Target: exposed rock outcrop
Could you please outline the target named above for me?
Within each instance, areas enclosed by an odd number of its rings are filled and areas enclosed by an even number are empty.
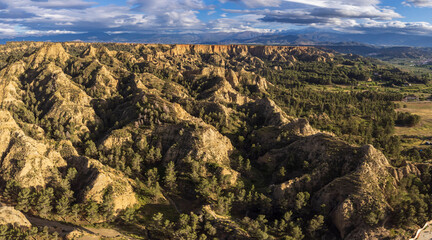
[[[251,99],[247,97],[242,95],[232,88],[230,84],[225,80],[221,80],[213,87],[205,91],[202,95],[203,97],[209,101],[225,103],[234,103],[240,105],[242,105],[251,101]]]
[[[92,200],[101,204],[104,200],[104,196],[111,187],[114,211],[118,212],[139,203],[133,189],[134,181],[128,178],[122,173],[109,167],[103,165],[103,164],[96,160],[84,158],[74,158],[71,163],[77,170],[81,180],[81,187],[78,188],[82,190],[80,194],[82,200]]]
[[[332,62],[335,56],[331,53],[311,47],[224,45],[91,44],[85,43],[10,43],[10,49],[27,50],[17,60],[4,54],[10,52],[0,45],[0,93],[1,107],[0,114],[0,181],[5,182],[14,179],[20,186],[38,190],[48,185],[57,191],[58,185],[70,186],[78,203],[93,201],[102,204],[110,193],[115,214],[145,201],[139,201],[143,189],[153,190],[151,184],[141,184],[147,180],[163,188],[155,197],[163,200],[179,213],[184,213],[170,197],[178,198],[182,205],[193,205],[188,208],[206,213],[215,218],[208,220],[222,229],[228,226],[234,237],[249,239],[254,234],[273,234],[248,229],[235,219],[220,215],[211,208],[223,212],[243,201],[231,203],[231,193],[248,190],[249,185],[260,183],[256,193],[251,190],[251,198],[260,198],[263,204],[270,203],[275,213],[292,209],[295,216],[303,213],[296,205],[296,198],[301,191],[312,194],[307,206],[307,213],[321,213],[332,230],[325,233],[345,239],[379,239],[389,236],[385,219],[392,210],[386,199],[386,187],[394,189],[406,176],[422,176],[422,172],[429,171],[430,165],[407,162],[398,168],[391,166],[383,154],[370,145],[360,147],[351,145],[329,134],[325,134],[313,128],[307,120],[290,117],[285,108],[275,102],[285,96],[275,91],[282,78],[305,62]],[[30,227],[23,215],[9,207],[0,206],[0,224],[10,223]],[[176,182],[171,186],[165,182],[164,172],[170,162],[174,163]],[[258,222],[258,210],[252,213],[247,209],[242,213],[251,218],[250,223]],[[307,118],[312,121],[333,121],[326,114]],[[158,180],[149,178],[155,167],[161,176]],[[205,192],[207,186],[216,188],[208,199]],[[373,211],[375,223],[370,223],[368,216]],[[304,113],[317,112],[303,106]],[[71,168],[77,169],[77,177],[67,176],[75,171]],[[214,206],[201,206],[203,201]],[[214,194],[221,189],[221,197]],[[260,191],[266,187],[270,192]],[[140,208],[140,214],[147,210]]]
[[[56,62],[61,65],[63,65],[70,57],[70,55],[66,52],[61,43],[51,43],[53,44],[47,43],[49,44],[46,44],[42,47],[34,54],[30,57],[29,61],[31,66],[34,68],[38,67],[41,63]]]
[[[385,193],[383,182],[391,176],[389,172],[390,164],[383,154],[370,145],[358,148],[350,146],[328,135],[317,134],[295,142],[284,149],[274,150],[268,153],[263,162],[280,161],[290,155],[288,153],[296,153],[293,157],[299,161],[307,161],[312,172],[302,170],[303,174],[278,185],[274,189],[274,198],[279,199],[295,199],[295,194],[301,191],[316,191],[312,198],[312,204],[318,210],[325,206],[326,211],[331,217],[333,223],[339,231],[342,238],[347,239],[360,239],[355,232],[368,226],[364,220],[369,211],[387,212],[388,206],[386,202]],[[327,179],[334,179],[329,183]],[[319,191],[313,189],[320,189]]]
[[[24,66],[24,62],[18,61],[0,71],[0,80],[1,78],[0,87],[0,107],[6,107],[10,105],[19,105],[24,103],[21,100],[21,90],[18,85],[19,77],[25,72]]]
[[[44,107],[47,109],[46,118],[59,119],[61,124],[69,123],[73,123],[79,132],[90,132],[88,125],[96,126],[102,122],[95,112],[91,105],[92,98],[88,96],[85,92],[73,83],[64,73],[61,69],[50,62],[45,68],[37,77],[44,83],[44,91],[39,93],[49,99]]]
[[[15,210],[14,208],[9,206],[5,206],[0,203],[0,225],[6,225],[10,224],[14,226],[21,227],[25,227],[30,228],[32,225],[24,215],[24,214],[19,211]]]
[[[178,134],[178,130],[175,128],[162,128],[158,130],[162,143],[168,144],[172,144],[168,149],[164,155],[164,161],[174,161],[185,158],[189,156],[193,159],[205,162],[211,162],[224,164],[229,166],[229,155],[233,149],[233,146],[228,138],[220,134],[217,130],[212,127],[203,124],[194,130],[187,130],[181,135]]]
[[[19,128],[11,116],[8,111],[0,111],[0,137],[1,175],[3,179],[7,180],[14,179],[23,187],[31,187],[40,186],[44,187],[48,182],[59,177],[58,168],[66,166],[66,163],[60,154],[45,144],[37,141],[25,135]]]
[[[279,126],[284,125],[290,123],[293,118],[288,116],[285,112],[270,99],[268,98],[265,98],[258,100],[253,103],[250,104],[253,106],[251,106],[255,113],[261,118],[265,125],[275,126]]]

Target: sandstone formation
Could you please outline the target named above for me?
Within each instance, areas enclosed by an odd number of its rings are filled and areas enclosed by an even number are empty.
[[[113,207],[115,212],[131,207],[138,203],[132,186],[133,180],[127,178],[122,173],[104,165],[97,160],[82,158],[73,159],[73,166],[79,171],[82,186],[82,190],[80,194],[83,200],[91,200],[100,203],[104,202],[104,195],[109,188],[112,193]]]
[[[0,225],[6,225],[10,224],[19,227],[25,227],[29,228],[32,226],[31,224],[25,216],[20,212],[9,206],[5,206],[0,204]]]
[[[95,210],[99,211],[107,201],[112,201],[113,215],[131,226],[137,224],[122,214],[136,206],[136,221],[150,221],[158,218],[151,208],[167,210],[170,220],[191,212],[200,214],[197,221],[209,220],[206,232],[213,232],[212,225],[227,232],[212,237],[223,239],[266,239],[268,227],[258,227],[265,222],[278,219],[270,231],[276,231],[278,223],[285,235],[293,234],[297,224],[308,230],[310,216],[325,215],[323,228],[331,239],[380,239],[391,236],[389,217],[393,210],[388,199],[388,189],[394,189],[409,176],[422,177],[422,172],[429,172],[430,164],[405,162],[399,167],[392,166],[384,155],[372,145],[355,146],[314,128],[314,121],[331,121],[326,113],[316,114],[315,109],[306,109],[295,117],[288,114],[292,107],[282,102],[287,95],[275,97],[276,88],[289,88],[277,81],[286,81],[291,75],[276,75],[288,72],[303,63],[332,64],[340,56],[312,47],[233,45],[92,44],[86,43],[9,43],[0,49],[0,182],[17,182],[20,187],[42,192],[48,187],[55,189],[56,196],[71,191],[70,203],[80,205],[80,214],[88,210],[86,204],[96,202]],[[10,207],[0,206],[0,224],[14,224],[27,227],[31,226],[23,214]],[[310,193],[310,199],[305,200],[308,208],[304,221],[280,218],[293,209],[303,214],[296,206],[297,196]],[[242,220],[236,219],[239,210],[248,206],[254,213],[244,212]],[[52,201],[52,214],[59,218],[58,204],[56,199]],[[149,234],[154,223],[134,228]],[[166,177],[170,164],[174,164],[171,180]],[[266,210],[276,214],[268,219],[262,219]],[[70,234],[70,238],[80,236],[80,231]],[[16,58],[3,57],[15,52]],[[310,237],[314,234],[304,231],[305,236]],[[181,234],[177,239],[189,239]],[[202,196],[212,191],[207,199]],[[164,222],[169,227],[178,226]],[[17,198],[8,200],[14,204]]]
[[[1,141],[0,145],[1,165],[1,173],[3,178],[7,180],[12,179],[16,180],[23,187],[45,186],[51,179],[55,179],[59,177],[58,168],[66,166],[65,160],[53,148],[26,136],[16,123],[8,112],[4,111],[0,111],[0,137]]]

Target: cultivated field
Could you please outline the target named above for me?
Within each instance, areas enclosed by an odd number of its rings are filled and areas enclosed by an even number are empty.
[[[420,102],[398,102],[400,105],[402,107],[396,110],[399,111],[408,112],[419,115],[421,118],[420,123],[413,127],[396,127],[395,135],[403,135],[412,137],[417,138],[427,139],[432,138],[432,101],[422,101]],[[403,106],[406,105],[406,108]]]

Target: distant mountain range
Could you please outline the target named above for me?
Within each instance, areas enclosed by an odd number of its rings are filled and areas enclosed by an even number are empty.
[[[382,54],[383,47],[388,50],[390,46],[398,55],[402,49],[404,53],[408,52],[415,55],[428,53],[432,55],[432,50],[422,50],[418,49],[413,52],[413,48],[399,48],[402,47],[432,47],[432,36],[420,35],[413,35],[386,33],[376,34],[357,34],[334,32],[322,32],[312,29],[308,30],[273,33],[241,32],[237,33],[203,33],[173,34],[128,33],[110,34],[102,32],[96,33],[68,34],[60,35],[42,36],[8,39],[0,39],[0,43],[4,43],[8,41],[50,41],[57,42],[72,41],[95,42],[126,42],[137,43],[192,44],[247,44],[270,45],[301,45],[326,46],[337,51],[353,53],[362,55],[375,54]]]

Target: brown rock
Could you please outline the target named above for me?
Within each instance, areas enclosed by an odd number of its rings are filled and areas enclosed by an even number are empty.
[[[137,198],[133,190],[134,181],[128,178],[121,172],[106,166],[96,160],[84,158],[75,158],[71,164],[76,168],[81,177],[82,189],[80,194],[83,201],[92,200],[102,204],[105,191],[109,188],[112,188],[114,205],[114,211],[122,210],[132,206],[138,203]]]
[[[6,206],[2,206],[0,203],[0,225],[5,225],[10,224],[19,227],[25,227],[30,228],[32,225],[24,215],[24,214],[17,210],[16,210],[12,207]]]
[[[0,140],[0,156],[3,156],[3,160],[0,166],[1,168],[1,175],[5,180],[14,179],[20,183],[21,187],[31,187],[40,186],[44,187],[51,179],[60,177],[57,168],[66,166],[66,163],[59,153],[54,150],[50,147],[27,136],[20,130],[8,112],[4,111],[0,111]]]

